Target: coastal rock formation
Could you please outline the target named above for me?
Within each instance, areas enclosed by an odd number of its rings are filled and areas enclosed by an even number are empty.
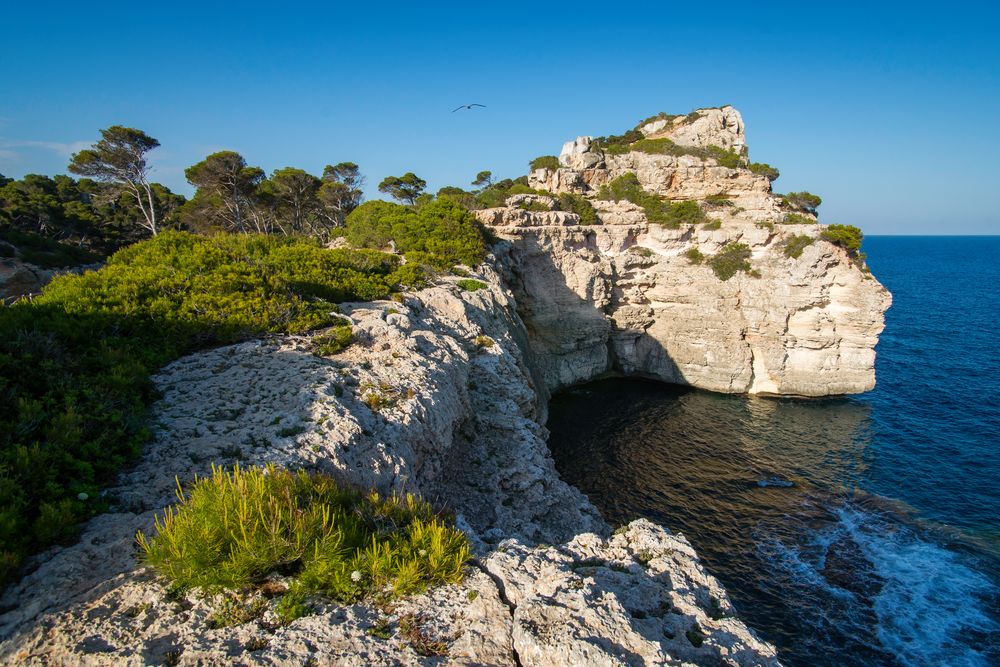
[[[354,343],[334,357],[315,357],[309,337],[279,336],[196,354],[167,365],[154,380],[161,398],[153,409],[152,438],[141,460],[104,493],[111,510],[88,522],[78,543],[39,554],[0,601],[0,663],[23,665],[400,665],[778,665],[777,653],[738,619],[725,591],[704,569],[686,539],[641,519],[612,532],[582,493],[560,480],[546,446],[545,413],[550,391],[609,373],[643,376],[725,392],[818,396],[865,391],[874,385],[874,348],[890,298],[855,255],[823,239],[812,215],[801,213],[806,224],[786,225],[787,207],[762,176],[744,166],[725,167],[703,150],[713,146],[747,155],[742,119],[731,106],[644,121],[639,132],[695,151],[607,153],[585,136],[564,146],[559,169],[534,171],[529,183],[547,193],[515,195],[502,207],[476,212],[500,239],[475,276],[485,287],[465,292],[454,277],[395,301],[341,305],[353,325]],[[210,623],[225,596],[175,595],[139,561],[134,541],[174,499],[175,485],[235,463],[321,470],[347,483],[388,492],[412,491],[452,511],[474,551],[464,581],[390,604],[316,605],[314,613],[283,626],[271,610],[230,628]],[[709,224],[651,225],[643,205],[599,198],[601,186],[633,173],[645,191],[662,199],[699,201]],[[705,261],[737,243],[746,245],[749,264],[724,281]],[[596,210],[599,224],[587,225],[557,195],[582,194]],[[795,236],[802,254],[789,256],[784,243]],[[258,592],[228,598],[247,606]]]
[[[643,153],[605,154],[586,136],[565,145],[559,170],[538,169],[530,176],[530,185],[556,193],[578,193],[590,198],[601,224],[580,226],[578,214],[562,211],[526,211],[512,198],[506,207],[478,211],[479,219],[513,245],[502,262],[528,332],[535,363],[549,391],[611,372],[636,375],[728,393],[823,396],[863,392],[874,388],[874,351],[891,297],[856,257],[821,237],[822,229],[807,212],[791,219],[807,224],[784,224],[790,209],[771,189],[769,180],[745,167],[722,167],[712,157]],[[693,122],[659,120],[642,125],[642,132],[700,148],[715,145],[745,150],[742,119],[732,107],[709,110]],[[643,208],[627,201],[601,201],[600,187],[625,174],[635,174],[644,190],[663,199],[699,201],[710,224],[684,224],[675,229],[648,222]],[[735,242],[749,246],[751,269],[722,281],[700,257],[709,258]],[[800,257],[786,255],[785,243],[793,237],[807,237]]]
[[[734,614],[724,589],[703,569],[686,539],[640,520],[612,535],[586,498],[559,479],[547,451],[537,396],[521,348],[527,336],[498,274],[486,267],[479,276],[489,288],[467,293],[450,284],[423,290],[404,301],[345,305],[358,342],[330,359],[311,355],[307,338],[285,337],[227,347],[187,357],[167,366],[155,380],[162,397],[154,411],[154,436],[141,461],[105,493],[113,508],[88,524],[79,543],[37,556],[32,571],[2,597],[0,663],[34,665],[178,664],[182,665],[441,664],[419,640],[444,643],[448,664],[526,665],[691,664],[777,665],[774,648],[758,640]],[[150,530],[154,516],[173,500],[174,485],[208,473],[212,464],[234,464],[268,463],[322,470],[346,482],[387,491],[413,491],[452,508],[471,539],[476,557],[462,585],[445,586],[392,605],[319,606],[316,613],[282,627],[271,614],[234,627],[214,628],[209,621],[221,598],[176,597],[137,560],[134,532]]]

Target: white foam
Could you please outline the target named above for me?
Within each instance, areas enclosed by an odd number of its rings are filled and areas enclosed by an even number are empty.
[[[872,604],[878,621],[877,636],[881,644],[904,665],[987,665],[989,658],[960,640],[970,632],[998,632],[1000,627],[989,615],[986,600],[997,594],[994,584],[984,575],[965,564],[958,554],[923,539],[911,530],[892,525],[880,516],[846,505],[836,510],[839,522],[884,583]]]

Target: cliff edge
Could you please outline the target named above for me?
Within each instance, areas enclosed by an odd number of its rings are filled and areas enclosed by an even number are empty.
[[[645,139],[629,145],[605,146],[588,136],[564,144],[557,168],[536,169],[529,177],[529,186],[557,196],[520,195],[508,199],[507,206],[477,212],[480,220],[513,245],[503,262],[546,387],[551,391],[613,371],[723,392],[817,397],[864,392],[873,389],[875,349],[892,296],[865,268],[862,257],[826,239],[813,211],[797,209],[771,190],[771,177],[750,167],[742,117],[733,107],[722,107],[674,117],[654,117],[635,130]],[[647,196],[676,205],[686,201],[685,217],[695,222],[650,223],[647,207],[625,199],[607,200],[610,185],[632,175]],[[584,224],[580,214],[560,204],[560,193],[586,197],[596,214],[595,224]],[[746,265],[729,277],[719,277],[712,259],[742,251]]]

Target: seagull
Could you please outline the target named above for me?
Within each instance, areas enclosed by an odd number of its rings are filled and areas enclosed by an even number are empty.
[[[486,105],[479,104],[475,104],[462,105],[453,110],[452,113],[456,112],[462,109],[473,109],[473,107],[480,107],[485,108]]]

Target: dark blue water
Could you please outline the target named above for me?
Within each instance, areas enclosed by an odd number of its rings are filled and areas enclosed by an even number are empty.
[[[876,390],[863,396],[817,401],[801,401],[725,396],[636,380],[607,380],[572,389],[552,399],[549,443],[561,474],[584,491],[613,524],[644,516],[685,534],[697,548],[707,568],[725,584],[742,616],[764,637],[777,645],[788,665],[1000,665],[1000,238],[872,237],[864,242],[872,272],[893,292],[894,302],[878,347]]]

